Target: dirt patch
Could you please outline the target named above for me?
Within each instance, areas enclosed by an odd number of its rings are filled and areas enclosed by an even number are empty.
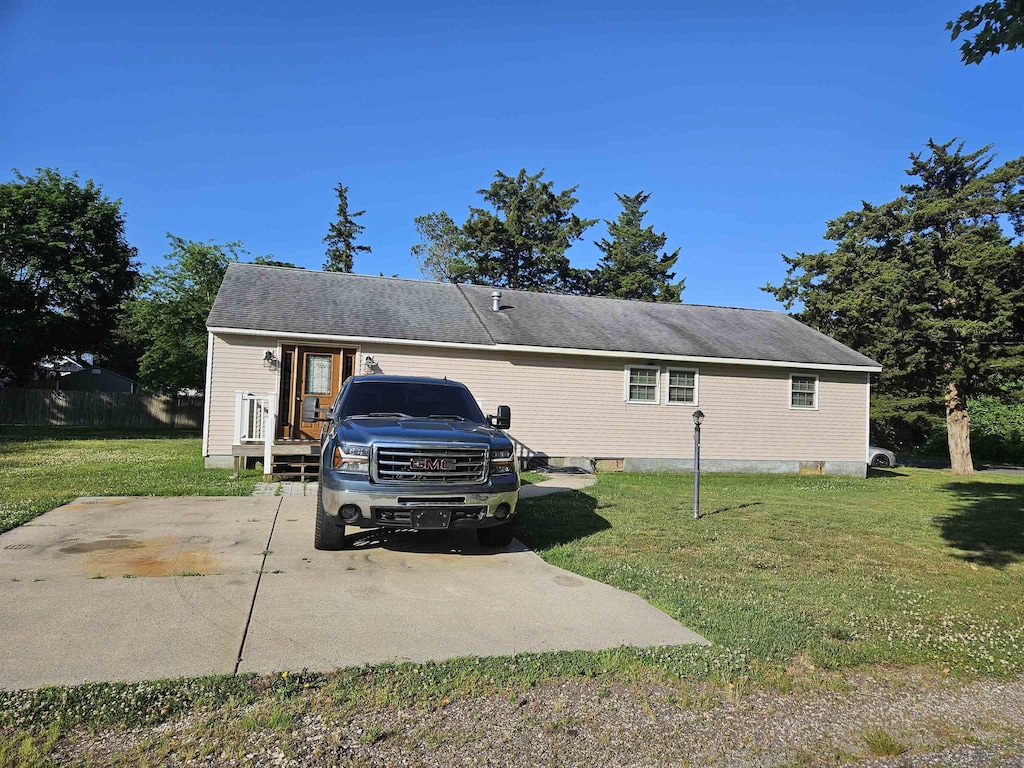
[[[125,538],[110,536],[101,539],[79,542],[60,548],[61,553],[73,555],[86,555],[82,563],[82,570],[91,577],[156,577],[172,575],[206,575],[220,572],[222,567],[221,559],[206,546],[210,540],[206,537],[191,537],[181,538],[170,536],[143,539]]]

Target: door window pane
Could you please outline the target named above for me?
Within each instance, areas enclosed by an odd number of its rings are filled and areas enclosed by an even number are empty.
[[[326,354],[307,354],[305,370],[305,393],[309,395],[320,395],[331,394],[332,364],[332,355]]]

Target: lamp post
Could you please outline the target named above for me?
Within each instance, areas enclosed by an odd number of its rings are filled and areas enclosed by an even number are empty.
[[[699,519],[699,498],[700,476],[700,434],[701,426],[704,416],[703,411],[697,410],[693,414],[693,418],[695,426],[694,435],[694,461],[693,506],[693,515],[694,519]]]

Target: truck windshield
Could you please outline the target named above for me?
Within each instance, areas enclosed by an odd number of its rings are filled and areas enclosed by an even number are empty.
[[[447,416],[455,420],[462,419],[481,424],[486,423],[483,415],[475,401],[466,389],[457,386],[425,384],[405,382],[365,381],[353,382],[341,406],[339,417],[343,419],[374,414],[393,416],[400,414],[415,417]]]

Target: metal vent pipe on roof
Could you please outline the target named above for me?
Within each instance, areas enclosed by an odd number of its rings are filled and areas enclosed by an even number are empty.
[[[502,295],[500,291],[495,290],[491,293],[492,305],[492,311],[498,312],[501,308],[501,297]]]

